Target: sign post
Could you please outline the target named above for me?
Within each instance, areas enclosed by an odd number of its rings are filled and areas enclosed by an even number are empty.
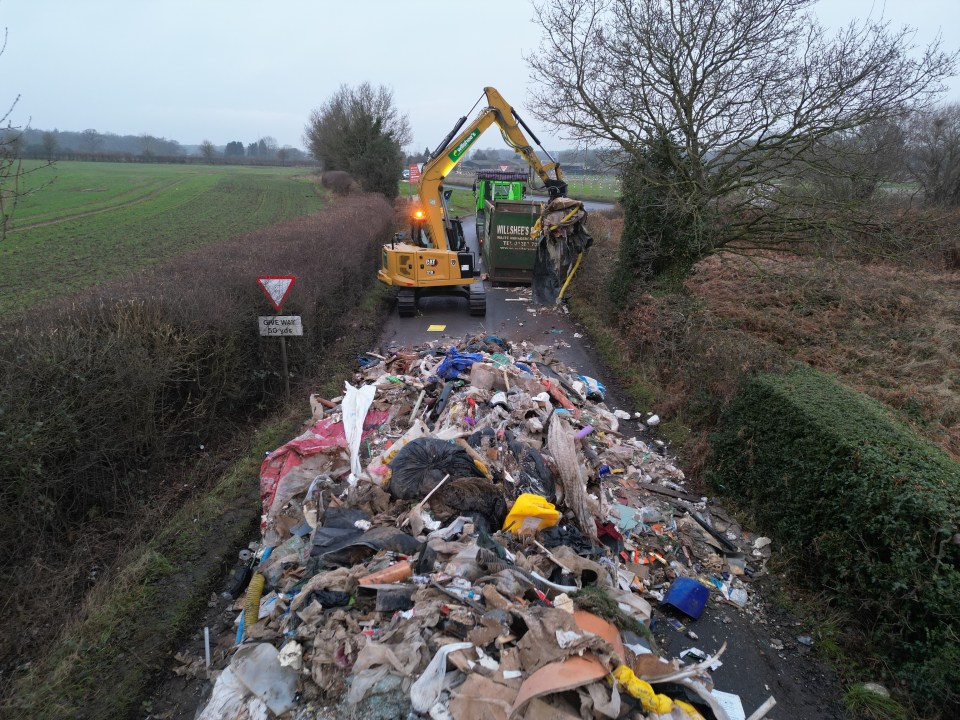
[[[285,340],[287,336],[303,336],[302,321],[300,316],[280,316],[262,316],[258,317],[260,336],[274,336],[280,338],[281,359],[286,401],[290,402],[290,391],[288,363]],[[283,303],[295,283],[295,276],[258,276],[257,281],[275,309],[281,313]]]
[[[414,194],[414,186],[419,182],[421,174],[420,166],[417,163],[409,164],[409,178],[408,180],[410,187],[411,198]]]

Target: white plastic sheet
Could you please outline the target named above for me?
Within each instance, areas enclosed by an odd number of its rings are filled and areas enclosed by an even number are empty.
[[[218,677],[207,703],[195,720],[221,720],[225,718],[232,718],[236,720],[268,720],[268,707],[257,697],[251,694],[247,687],[236,676],[228,666]]]
[[[375,385],[366,385],[356,388],[349,383],[345,383],[345,395],[341,405],[343,413],[343,423],[351,460],[351,472],[348,479],[350,486],[355,486],[362,472],[359,454],[359,450],[362,439],[364,419],[375,397],[376,389]]]
[[[450,644],[441,647],[422,674],[413,684],[410,689],[411,702],[414,709],[420,713],[427,713],[437,701],[443,689],[447,658],[450,653],[470,648],[474,645],[468,642]]]

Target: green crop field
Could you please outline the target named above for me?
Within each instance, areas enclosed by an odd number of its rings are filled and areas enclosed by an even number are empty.
[[[20,201],[9,233],[0,244],[0,314],[27,309],[38,303],[120,277],[198,247],[213,244],[248,231],[316,212],[323,201],[308,171],[300,168],[69,162],[63,161],[50,168],[42,168],[26,176],[26,186],[37,190]]]
[[[453,191],[448,204],[451,214],[455,216],[466,216],[474,214],[475,210],[474,198],[471,190],[463,189],[452,185],[445,188]],[[399,181],[399,192],[402,197],[409,198],[416,198],[416,185],[406,181]]]

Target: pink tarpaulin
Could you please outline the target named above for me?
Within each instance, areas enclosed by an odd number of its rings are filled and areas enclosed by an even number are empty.
[[[318,422],[302,434],[269,454],[262,463],[260,473],[260,494],[265,514],[271,506],[279,484],[282,478],[293,469],[299,466],[306,458],[335,449],[345,449],[347,445],[343,423],[331,417]],[[389,413],[385,411],[369,411],[365,417],[362,437],[365,439],[387,420]]]

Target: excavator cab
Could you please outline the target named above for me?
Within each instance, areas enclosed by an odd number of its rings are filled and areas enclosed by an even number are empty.
[[[457,216],[445,221],[445,230],[447,246],[452,250],[459,253],[468,251],[461,217]],[[429,238],[428,233],[424,230],[425,213],[418,209],[411,215],[411,242],[422,248],[430,248],[434,247]]]

